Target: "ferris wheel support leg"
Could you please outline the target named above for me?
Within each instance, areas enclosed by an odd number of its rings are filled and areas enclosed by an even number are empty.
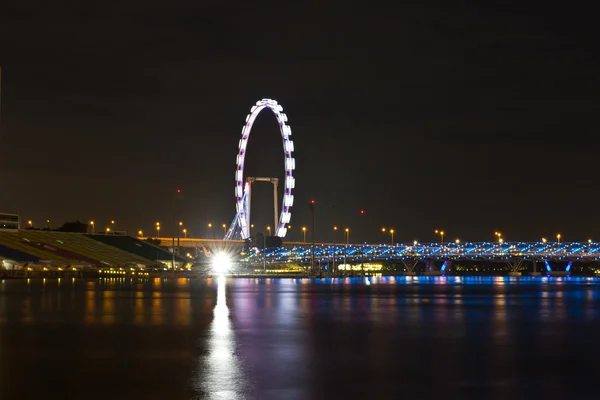
[[[277,230],[279,225],[278,220],[278,179],[273,177],[272,181],[274,189],[274,226],[273,224],[275,234],[277,234]]]
[[[247,205],[247,211],[245,217],[246,218],[247,236],[249,238],[251,238],[251,221],[250,217],[251,215],[251,186],[252,188],[251,182],[249,182],[247,188],[247,200],[246,198]]]

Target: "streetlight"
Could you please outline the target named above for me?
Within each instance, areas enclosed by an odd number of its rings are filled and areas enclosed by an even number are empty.
[[[106,230],[107,235],[110,231],[110,229],[108,226],[106,229]]]
[[[184,236],[184,238],[187,238],[187,229],[184,228],[183,230]]]
[[[227,232],[226,228],[226,224],[222,224],[223,232],[224,232],[224,236],[225,236]]]
[[[391,235],[391,244],[394,245],[394,231],[395,233],[394,229],[390,229],[390,231],[389,231]]]
[[[92,219],[92,221],[90,221],[90,224],[92,228],[92,234],[96,233],[95,232],[95,223]]]
[[[494,232],[494,235],[498,237],[499,244],[500,243],[502,243],[502,238],[501,240],[502,234],[499,232]]]
[[[588,243],[592,243],[592,239],[588,239]]]
[[[141,237],[143,237],[143,231],[141,230],[138,231],[138,236]]]
[[[460,242],[461,241],[457,238],[455,241],[456,244],[459,244]]]
[[[542,238],[542,242],[545,244],[547,241],[547,239],[546,238]]]
[[[559,243],[560,243],[561,236],[560,232],[559,235],[558,233],[556,237],[557,237],[558,244]]]
[[[271,236],[271,228],[272,227],[268,226],[266,228],[268,232],[268,235]]]
[[[435,230],[434,232],[435,234],[439,234],[441,237],[441,244],[443,248],[444,242],[444,231],[440,230]]]
[[[160,223],[158,222],[156,222],[157,238],[161,237],[160,236]]]
[[[32,227],[32,222],[30,219],[28,222],[28,225],[31,229]]]
[[[302,227],[303,235],[303,242],[306,243],[306,233],[307,229],[304,225],[304,227]]]
[[[349,244],[349,236],[350,232],[349,228],[345,228],[346,242],[346,244]]]

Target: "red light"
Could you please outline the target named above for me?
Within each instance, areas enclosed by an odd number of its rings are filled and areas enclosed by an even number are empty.
[[[364,210],[360,210],[360,214],[364,214],[365,213]]]
[[[311,200],[311,204],[315,204],[315,200]]]
[[[179,189],[177,189],[177,193],[180,193],[182,191]]]

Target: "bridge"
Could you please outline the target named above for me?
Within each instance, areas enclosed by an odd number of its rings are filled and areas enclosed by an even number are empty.
[[[451,266],[453,262],[464,261],[499,262],[505,263],[511,272],[517,272],[526,262],[534,264],[534,270],[537,263],[542,263],[545,271],[550,272],[556,271],[557,264],[566,265],[564,271],[569,272],[574,263],[590,263],[600,260],[600,244],[595,242],[565,242],[467,242],[463,244],[451,243],[447,244],[433,243],[422,244],[418,243],[390,245],[384,244],[365,244],[361,245],[349,244],[334,245],[330,244],[311,244],[291,245],[265,251],[255,249],[242,258],[242,262],[253,264],[263,263],[276,264],[320,264],[345,265],[349,264],[381,262],[404,264],[407,273],[413,272],[420,262],[424,262],[430,271],[438,270],[443,272]],[[438,269],[436,262],[441,263]]]

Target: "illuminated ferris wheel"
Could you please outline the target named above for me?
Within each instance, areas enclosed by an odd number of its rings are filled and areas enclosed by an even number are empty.
[[[251,108],[241,132],[242,136],[239,142],[239,149],[236,161],[235,183],[236,215],[225,237],[226,240],[243,239],[248,239],[250,235],[251,189],[252,183],[262,181],[271,182],[274,187],[274,235],[283,238],[287,232],[286,226],[291,220],[291,209],[294,199],[292,192],[295,186],[295,180],[293,174],[295,167],[295,160],[292,155],[294,148],[293,142],[290,138],[292,129],[286,123],[288,119],[281,106],[275,100],[267,99],[262,99]],[[259,113],[266,108],[270,109],[277,119],[283,141],[283,149],[285,165],[284,191],[280,215],[278,211],[277,190],[278,190],[279,178],[253,177],[248,177],[244,181],[244,163],[249,136],[254,122]]]

